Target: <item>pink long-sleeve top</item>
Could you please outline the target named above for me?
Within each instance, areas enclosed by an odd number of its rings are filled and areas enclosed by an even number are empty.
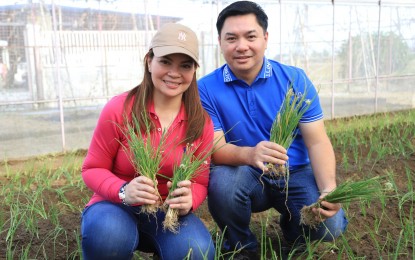
[[[92,197],[86,206],[105,200],[117,203],[121,203],[118,194],[121,187],[126,181],[130,181],[139,175],[132,164],[126,135],[123,131],[124,118],[124,104],[128,93],[123,94],[113,97],[104,107],[101,113],[91,141],[90,146],[82,167],[82,176],[85,183],[94,193]],[[164,176],[172,177],[174,167],[179,165],[186,143],[177,145],[178,140],[184,140],[187,126],[186,114],[183,103],[179,112],[169,128],[167,134],[166,144],[170,144],[166,148],[163,153],[162,165],[159,173]],[[209,172],[210,156],[208,156],[205,164],[202,165],[196,176],[192,180],[192,203],[193,210],[197,209],[207,196],[207,188],[209,177]],[[209,152],[213,144],[213,124],[208,116],[201,136],[193,142],[193,147],[198,147],[195,152],[195,156]],[[149,115],[151,119],[155,124],[156,128],[151,134],[158,144],[161,137],[162,128],[157,115],[154,109],[154,105],[150,103],[149,110]],[[167,198],[168,192],[167,183],[168,179],[158,176],[158,190],[163,200]]]

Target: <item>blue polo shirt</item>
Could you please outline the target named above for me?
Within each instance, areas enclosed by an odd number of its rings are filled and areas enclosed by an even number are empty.
[[[323,115],[316,89],[303,70],[296,67],[284,65],[278,62],[264,58],[262,69],[252,84],[250,85],[239,79],[234,75],[227,64],[224,65],[203,77],[198,82],[200,95],[203,106],[209,114],[214,124],[215,131],[223,131],[226,135],[226,141],[238,146],[254,146],[261,141],[269,141],[271,126],[279,110],[288,89],[292,85],[295,93],[300,94],[305,92],[308,99],[313,100],[310,107],[304,114],[300,121],[304,123],[316,121],[322,119]],[[309,157],[301,133],[297,127],[298,134],[288,150],[289,162],[290,167],[302,165],[309,163]]]

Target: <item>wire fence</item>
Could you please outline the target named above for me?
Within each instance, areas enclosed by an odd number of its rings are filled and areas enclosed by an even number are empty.
[[[203,76],[224,63],[217,43],[216,18],[220,10],[233,1],[179,0],[138,0],[76,1],[72,0],[44,1],[0,3],[0,121],[0,153],[3,158],[10,159],[87,148],[101,109],[108,99],[137,85],[141,80],[143,69],[143,59],[152,36],[160,26],[168,22],[179,22],[191,27],[198,35],[200,46],[200,66],[198,76]],[[389,1],[309,1],[275,0],[271,1],[257,1],[269,16],[269,39],[266,56],[286,64],[303,68],[319,90],[326,119],[415,108],[415,4],[405,0]]]

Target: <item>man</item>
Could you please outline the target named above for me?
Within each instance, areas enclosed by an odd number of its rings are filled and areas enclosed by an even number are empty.
[[[330,241],[337,237],[346,229],[347,221],[340,204],[323,203],[321,208],[313,212],[322,221],[316,230],[300,224],[300,211],[303,206],[311,204],[331,191],[336,187],[335,158],[331,143],[325,131],[322,111],[315,87],[301,69],[281,64],[264,56],[268,41],[268,17],[258,4],[248,1],[238,1],[227,6],[219,15],[216,24],[219,42],[226,64],[199,80],[199,89],[203,105],[210,115],[214,123],[216,141],[225,134],[226,140],[222,138],[216,146],[223,147],[214,153],[208,193],[208,201],[209,209],[214,219],[225,235],[224,249],[231,251],[240,248],[247,257],[254,257],[258,250],[258,241],[249,228],[251,212],[259,212],[274,208],[281,213],[280,223],[285,239],[289,245],[305,244],[305,239]],[[287,91],[292,86],[296,94],[304,94],[313,102],[301,119],[298,126],[299,132],[288,151],[278,144],[269,141],[271,126],[278,112]],[[285,177],[276,178],[269,173],[267,163],[278,165],[289,165],[289,183]]]

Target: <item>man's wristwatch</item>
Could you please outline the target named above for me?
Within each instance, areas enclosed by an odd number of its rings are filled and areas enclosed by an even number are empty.
[[[125,186],[129,183],[127,182],[123,184],[120,189],[118,195],[120,199],[124,205],[128,205],[125,201]]]

